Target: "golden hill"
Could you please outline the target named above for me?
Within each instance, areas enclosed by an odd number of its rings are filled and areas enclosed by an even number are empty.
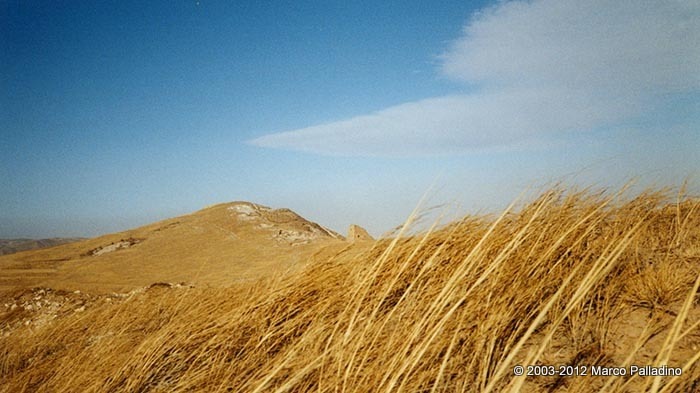
[[[54,289],[79,290],[100,293],[116,291],[127,291],[156,282],[185,282],[189,284],[221,286],[297,267],[328,247],[332,249],[346,246],[341,235],[308,221],[288,209],[274,209],[247,202],[233,202],[210,207],[192,214],[166,220],[135,229],[51,248],[0,256],[0,292],[31,287],[49,287]]]
[[[89,295],[44,289],[26,290],[14,296],[0,320],[7,327],[0,336],[0,392],[193,392],[639,392],[700,392],[700,224],[700,199],[682,198],[672,202],[664,193],[647,192],[629,200],[609,195],[552,190],[517,211],[507,211],[496,217],[468,217],[418,235],[381,239],[369,248],[329,241],[322,254],[296,255],[312,258],[299,269],[217,288],[155,285],[125,294]],[[148,244],[148,239],[112,254],[133,251]],[[288,252],[303,246],[275,246],[276,239],[268,244]],[[149,227],[149,234],[178,220]],[[518,365],[525,365],[524,376],[516,375]],[[93,252],[106,244],[90,243]],[[51,309],[49,318],[37,310]],[[199,275],[209,274],[207,263]]]

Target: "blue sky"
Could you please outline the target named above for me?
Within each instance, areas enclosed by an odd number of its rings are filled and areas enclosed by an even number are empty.
[[[700,7],[697,2],[543,0],[523,2],[230,2],[201,0],[137,2],[2,2],[0,13],[0,237],[94,236],[197,210],[210,204],[241,199],[292,210],[343,233],[350,223],[361,224],[377,235],[401,223],[432,185],[430,203],[456,202],[464,212],[490,211],[504,206],[524,189],[560,180],[584,186],[615,187],[634,177],[641,186],[678,185],[688,176],[697,191],[700,153]]]

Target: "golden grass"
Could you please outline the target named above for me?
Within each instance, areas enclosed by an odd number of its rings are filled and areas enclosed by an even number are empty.
[[[670,203],[667,192],[645,192],[631,199],[605,193],[565,192],[555,188],[515,212],[507,210],[497,217],[467,217],[442,227],[434,226],[424,233],[381,240],[361,254],[343,251],[330,258],[309,264],[302,271],[222,289],[180,289],[154,288],[120,302],[99,303],[84,312],[71,314],[39,328],[18,330],[0,340],[0,391],[87,391],[337,392],[652,391],[698,392],[700,376],[700,310],[697,291],[700,284],[700,200],[686,197]],[[684,369],[681,377],[591,377],[590,366],[667,365]],[[587,366],[589,376],[569,377],[512,375],[515,364]]]

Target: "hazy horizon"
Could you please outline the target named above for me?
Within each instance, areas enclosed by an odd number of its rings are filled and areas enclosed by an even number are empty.
[[[559,180],[571,185],[617,188],[634,177],[638,188],[676,186],[689,178],[692,192],[700,191],[700,3],[688,1],[493,1],[424,3],[420,2],[300,2],[293,4],[199,2],[121,2],[114,4],[45,4],[7,2],[0,7],[0,238],[86,237],[123,230],[201,209],[208,205],[238,200],[291,209],[308,219],[342,233],[354,222],[377,236],[400,224],[427,191],[431,196],[426,205],[453,203],[464,213],[499,210],[528,187],[535,189]]]

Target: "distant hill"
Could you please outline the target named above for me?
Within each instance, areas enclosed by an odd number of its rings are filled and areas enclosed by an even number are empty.
[[[12,254],[17,252],[52,247],[68,243],[84,240],[84,238],[49,238],[47,239],[0,239],[0,255]]]
[[[232,202],[212,206],[188,215],[169,219],[131,230],[66,244],[53,248],[0,256],[0,291],[39,286],[70,290],[79,289],[94,292],[106,292],[127,290],[157,282],[184,282],[210,286],[226,286],[235,282],[294,269],[303,262],[338,251],[347,246],[344,237],[318,224],[307,220],[288,209],[275,209],[249,202]]]

